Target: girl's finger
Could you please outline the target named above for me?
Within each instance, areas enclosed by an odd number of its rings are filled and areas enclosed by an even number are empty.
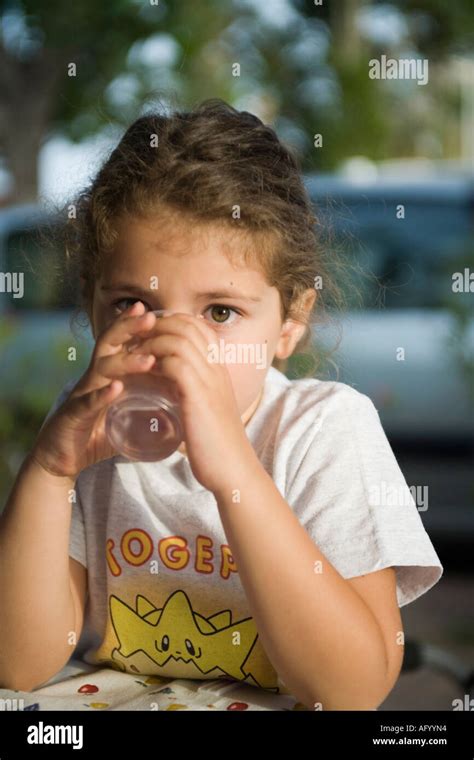
[[[128,341],[138,333],[151,329],[156,321],[156,315],[151,311],[143,312],[144,308],[143,302],[135,302],[131,307],[122,314],[98,337],[95,350],[96,358],[113,353],[124,343]]]
[[[120,394],[123,389],[123,383],[119,380],[114,380],[108,385],[101,388],[70,399],[67,405],[67,413],[70,418],[86,422],[93,421],[101,409],[112,401]]]
[[[206,382],[207,351],[205,357],[195,343],[181,334],[170,334],[166,334],[145,339],[140,349],[156,357],[156,363],[151,370],[152,374],[160,374],[161,360],[167,356],[175,356],[193,366],[202,381]],[[132,352],[131,356],[140,355]]]
[[[155,356],[151,353],[135,353],[121,352],[118,354],[103,357],[97,361],[96,371],[99,376],[110,382],[111,379],[120,377],[129,374],[145,371],[152,367],[155,361]]]
[[[117,355],[122,344],[141,331],[149,329],[157,317],[151,312],[135,316],[134,311],[143,311],[144,307],[143,302],[136,302],[98,337],[93,353],[89,367],[77,384],[73,391],[73,396],[79,396],[97,389],[109,384],[111,377],[106,377],[97,371],[97,362],[104,357]],[[130,314],[132,316],[123,316]]]
[[[155,361],[155,357],[151,354],[133,354],[125,352],[102,357],[96,361],[93,374],[90,377],[84,376],[81,386],[74,389],[73,397],[81,396],[107,386],[114,379],[130,374],[143,372],[147,372],[153,365]]]
[[[197,393],[199,398],[199,383],[202,382],[202,378],[194,365],[189,362],[184,362],[178,356],[167,354],[159,364],[158,374],[165,378],[172,383],[175,392],[179,401],[188,391],[192,390]],[[204,387],[208,387],[206,381],[203,382]]]
[[[198,328],[199,320],[188,315],[180,315],[174,320],[174,316],[159,319],[155,325],[151,334],[142,338],[137,345],[130,349],[133,352],[154,353],[153,346],[153,341],[159,337],[167,335],[181,337],[187,340],[189,344],[195,346],[206,359],[208,358],[209,344],[216,341],[215,333],[209,328],[209,337],[206,331]]]

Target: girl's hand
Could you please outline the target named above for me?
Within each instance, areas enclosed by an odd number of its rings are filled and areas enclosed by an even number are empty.
[[[54,475],[76,478],[81,470],[102,460],[115,456],[118,452],[111,446],[105,433],[105,422],[106,408],[123,391],[123,383],[118,379],[129,373],[147,372],[155,361],[153,356],[140,355],[123,350],[123,344],[151,327],[157,319],[152,312],[144,313],[144,304],[138,301],[120,315],[97,339],[89,367],[64,402],[46,422],[37,437],[31,455],[45,470]]]
[[[149,371],[170,381],[180,410],[187,454],[194,476],[204,487],[213,492],[227,488],[239,487],[232,484],[240,465],[257,456],[247,437],[237,405],[229,373],[225,364],[209,362],[209,344],[216,344],[216,333],[204,320],[190,315],[174,313],[156,320],[152,335],[145,336],[133,351],[153,354],[157,361]]]

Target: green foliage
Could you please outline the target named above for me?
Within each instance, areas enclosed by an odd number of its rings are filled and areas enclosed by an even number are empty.
[[[12,0],[0,4],[0,13],[15,9],[24,14],[28,37],[44,46],[36,55],[48,55],[51,67],[60,70],[59,91],[53,91],[44,79],[45,99],[51,98],[50,125],[76,142],[96,134],[105,126],[122,130],[161,95],[186,108],[212,95],[233,103],[254,97],[262,102],[282,135],[292,142],[292,131],[299,133],[294,147],[301,152],[303,169],[333,170],[344,159],[354,155],[364,155],[375,160],[416,153],[416,132],[428,129],[440,140],[449,142],[445,126],[447,110],[459,118],[458,96],[436,82],[436,70],[430,71],[430,97],[424,107],[430,111],[419,117],[413,95],[427,97],[420,87],[395,94],[391,86],[368,78],[368,59],[383,52],[397,55],[397,46],[371,44],[356,31],[355,16],[364,4],[346,0],[318,5],[311,0],[289,0],[294,13],[290,24],[263,24],[256,9],[249,5],[208,0],[197,5],[193,0],[159,0],[157,5],[139,0],[83,1],[66,5],[60,0]],[[430,58],[430,63],[441,64],[451,55],[471,51],[474,37],[474,5],[468,0],[445,4],[442,0],[399,0],[389,5],[401,13],[407,28],[405,48]],[[161,40],[170,52],[162,57],[144,59],[139,53],[152,40]],[[329,98],[311,95],[315,80],[330,88]],[[296,50],[306,29],[309,44],[307,56]],[[313,134],[324,134],[324,150],[314,150]],[[237,61],[241,67],[241,76],[233,76],[232,65]],[[77,76],[68,76],[69,63],[77,64]],[[379,0],[366,5],[373,8],[387,4]]]
[[[70,341],[65,338],[53,340],[46,357],[43,350],[33,348],[19,356],[13,365],[8,368],[8,380],[9,392],[6,392],[6,382],[2,388],[0,395],[0,511],[10,490],[19,467],[27,452],[32,448],[44,419],[60,389],[69,380],[79,375],[85,368],[86,350],[77,362],[65,362]],[[17,330],[5,321],[0,326],[0,357]]]

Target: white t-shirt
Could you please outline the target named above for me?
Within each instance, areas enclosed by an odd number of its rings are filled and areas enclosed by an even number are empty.
[[[76,482],[76,501],[73,505],[69,555],[88,568],[88,594],[83,634],[76,651],[87,663],[108,665],[129,672],[174,678],[215,679],[220,677],[240,680],[280,693],[287,693],[262,647],[221,522],[215,497],[196,480],[185,455],[176,450],[169,458],[156,462],[133,462],[119,455],[82,470]],[[381,425],[377,410],[367,396],[343,383],[313,379],[291,380],[272,366],[266,374],[263,396],[245,431],[262,464],[319,549],[345,579],[370,573],[393,565],[396,570],[398,603],[400,607],[422,595],[440,579],[443,569]],[[77,381],[68,382],[48,414],[64,400]]]

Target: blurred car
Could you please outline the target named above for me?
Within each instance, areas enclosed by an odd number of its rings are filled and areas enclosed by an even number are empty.
[[[459,444],[474,441],[473,408],[474,392],[474,317],[472,292],[453,293],[453,274],[469,267],[474,271],[474,182],[465,179],[409,182],[381,181],[355,184],[336,177],[309,177],[307,184],[317,215],[332,235],[330,245],[335,243],[349,264],[356,262],[361,271],[353,279],[362,297],[362,307],[351,309],[343,325],[343,335],[336,361],[340,366],[340,379],[370,396],[379,410],[386,430],[395,438]]]

